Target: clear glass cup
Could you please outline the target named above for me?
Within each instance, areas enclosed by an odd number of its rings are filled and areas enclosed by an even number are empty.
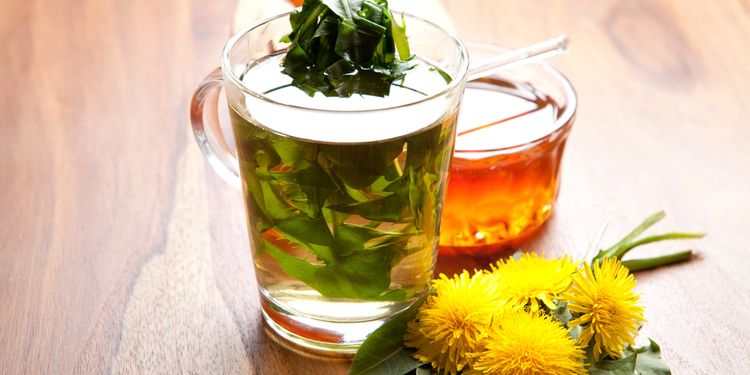
[[[441,267],[445,262],[452,263],[451,256],[465,256],[490,259],[518,246],[538,229],[551,215],[559,190],[560,166],[567,138],[575,120],[577,97],[572,85],[561,73],[545,63],[528,63],[501,71],[485,78],[469,82],[466,87],[462,109],[458,122],[457,138],[445,200],[440,235]],[[507,50],[497,46],[478,44],[468,44],[473,61],[477,61],[501,54]]]
[[[304,346],[328,351],[353,352],[374,329],[392,316],[405,309],[428,290],[437,255],[438,233],[443,195],[455,137],[456,119],[468,69],[468,53],[457,36],[426,20],[405,14],[411,50],[419,59],[445,71],[453,80],[442,89],[417,100],[396,101],[380,107],[362,109],[343,98],[339,107],[326,109],[296,104],[287,104],[257,91],[249,79],[259,63],[283,54],[289,45],[279,40],[290,31],[288,12],[247,27],[229,40],[222,54],[221,65],[207,77],[194,94],[191,109],[192,126],[199,146],[214,169],[226,182],[243,189],[248,229],[263,314],[268,325],[284,338]],[[228,102],[236,146],[236,158],[222,135],[218,118],[217,104],[222,86]]]

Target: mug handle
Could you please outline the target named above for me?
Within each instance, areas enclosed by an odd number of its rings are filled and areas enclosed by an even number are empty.
[[[235,155],[231,152],[227,142],[221,130],[218,114],[218,103],[219,95],[223,87],[223,78],[221,68],[216,68],[207,76],[193,94],[190,109],[190,117],[195,138],[202,152],[215,172],[226,182],[237,189],[241,188],[241,179],[239,173],[239,164]]]

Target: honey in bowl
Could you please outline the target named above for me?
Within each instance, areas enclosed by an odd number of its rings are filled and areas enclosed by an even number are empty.
[[[560,175],[560,164],[568,133],[573,123],[576,104],[575,93],[567,80],[555,70],[543,64],[532,65],[468,83],[458,121],[457,139],[443,209],[440,233],[440,255],[492,256],[507,249],[516,247],[536,231],[551,215],[558,192]]]

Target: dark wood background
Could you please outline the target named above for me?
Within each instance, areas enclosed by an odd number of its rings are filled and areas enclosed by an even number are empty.
[[[267,334],[261,320],[239,194],[210,172],[193,140],[188,124],[187,105],[193,89],[218,62],[220,50],[229,35],[235,1],[1,0],[0,5],[0,317],[0,374],[166,373],[339,374],[349,367],[344,359],[323,359],[286,349]],[[701,255],[690,263],[637,275],[648,322],[643,334],[657,339],[676,374],[742,374],[750,372],[750,155],[750,3],[746,0],[695,1],[669,0],[567,0],[547,1],[447,0],[442,2],[463,39],[521,46],[565,31],[575,43],[571,53],[552,62],[572,80],[580,97],[578,116],[564,161],[562,190],[554,218],[527,247],[553,255],[565,252],[581,256],[603,221],[610,221],[605,243],[613,241],[651,212],[664,208],[670,215],[657,229],[704,231],[710,235],[702,241],[645,248],[642,253],[694,247]]]

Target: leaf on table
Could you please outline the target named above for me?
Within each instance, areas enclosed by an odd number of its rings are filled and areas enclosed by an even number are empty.
[[[429,364],[422,364],[420,367],[416,368],[413,372],[414,375],[430,375],[437,374]]]
[[[419,367],[422,363],[412,357],[413,351],[403,347],[403,337],[406,330],[406,324],[415,318],[419,308],[428,296],[426,293],[407,309],[396,315],[372,333],[361,345],[353,360],[349,375],[398,375],[407,373]]]
[[[598,362],[593,364],[589,369],[591,375],[630,375],[634,374],[645,375],[671,375],[669,367],[661,358],[660,353],[660,349],[657,343],[649,339],[649,344],[642,347],[636,348],[628,347],[624,352],[624,357],[617,360],[603,359]]]
[[[633,375],[635,370],[636,354],[632,354],[616,360],[603,359],[593,364],[589,369],[589,375]]]
[[[659,345],[649,338],[649,344],[633,350],[637,353],[636,370],[640,375],[668,375],[672,373],[669,367],[661,358],[660,349]]]

